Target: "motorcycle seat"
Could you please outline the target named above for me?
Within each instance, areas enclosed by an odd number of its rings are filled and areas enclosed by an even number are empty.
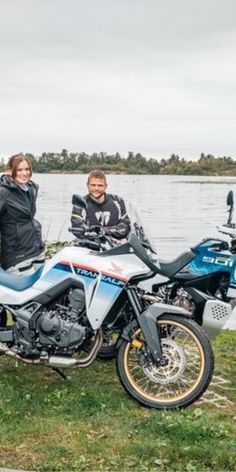
[[[167,262],[163,260],[159,259],[160,269],[160,274],[165,276],[169,278],[171,278],[196,257],[196,253],[195,255],[191,250],[188,251],[183,253],[175,259],[171,261]]]
[[[21,291],[25,290],[33,285],[40,277],[44,266],[43,265],[38,269],[33,273],[34,274],[23,276],[19,275],[15,275],[8,273],[2,269],[0,267],[0,287],[1,285],[16,291]]]

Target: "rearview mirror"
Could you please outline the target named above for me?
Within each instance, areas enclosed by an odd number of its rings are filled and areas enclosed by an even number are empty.
[[[72,204],[78,206],[79,206],[85,209],[87,208],[87,203],[85,199],[81,196],[76,194],[73,194],[72,199]]]
[[[229,192],[227,196],[227,204],[229,208],[228,212],[229,214],[228,218],[227,225],[231,225],[232,218],[233,214],[234,206],[234,201],[233,192],[232,190],[230,191]]]
[[[230,191],[229,192],[227,196],[227,205],[229,206],[233,206],[234,202],[233,192],[232,190]]]

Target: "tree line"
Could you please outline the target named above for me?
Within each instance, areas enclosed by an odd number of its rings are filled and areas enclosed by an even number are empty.
[[[92,170],[99,169],[107,173],[140,174],[184,175],[228,175],[232,176],[236,175],[236,162],[230,157],[225,156],[221,157],[215,157],[210,154],[201,154],[199,159],[195,161],[182,158],[175,154],[172,154],[169,159],[162,159],[146,158],[140,153],[129,152],[127,157],[122,157],[119,153],[111,154],[103,152],[88,154],[84,152],[73,152],[63,149],[60,153],[48,152],[43,152],[39,157],[29,153],[26,153],[32,164],[33,171],[37,173],[88,173]],[[0,159],[0,172],[4,171],[6,166],[4,158]]]

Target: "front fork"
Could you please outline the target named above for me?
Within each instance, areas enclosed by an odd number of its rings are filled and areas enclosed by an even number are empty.
[[[154,361],[158,365],[166,365],[166,360],[163,354],[161,343],[160,328],[157,322],[158,318],[163,315],[167,315],[168,320],[168,314],[178,315],[176,316],[191,318],[191,313],[184,309],[179,307],[162,303],[154,303],[146,308],[144,312],[134,287],[129,287],[127,291],[128,298],[136,317],[136,319],[142,331],[146,343]],[[128,333],[125,328],[122,337],[124,338],[130,340],[130,332]],[[135,347],[141,347],[141,343],[137,340],[133,338],[132,343]]]
[[[136,316],[137,321],[142,331],[145,340],[155,362],[159,365],[165,362],[162,355],[162,349],[160,339],[160,330],[158,325],[156,321],[156,317],[151,313],[151,305],[144,311],[143,310],[139,299],[138,298],[136,290],[133,288],[129,288],[127,292],[130,303],[133,309]],[[139,341],[133,339],[133,345],[137,347],[139,346]]]

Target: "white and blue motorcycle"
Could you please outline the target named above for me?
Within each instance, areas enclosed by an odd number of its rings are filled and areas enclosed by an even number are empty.
[[[0,298],[2,309],[12,316],[12,322],[0,329],[0,353],[28,364],[44,365],[53,368],[63,375],[60,368],[87,367],[95,360],[101,348],[105,331],[115,329],[117,319],[122,315],[122,331],[116,344],[117,350],[117,370],[122,384],[131,396],[145,406],[157,409],[168,409],[186,407],[198,399],[206,389],[211,381],[214,365],[213,351],[209,340],[203,329],[190,319],[190,313],[182,308],[160,303],[150,304],[145,298],[143,291],[139,289],[138,284],[152,277],[159,272],[159,265],[147,251],[135,234],[131,233],[129,240],[125,243],[102,252],[79,246],[69,246],[61,250],[31,276],[15,276],[0,270]],[[220,305],[218,300],[214,303]]]

